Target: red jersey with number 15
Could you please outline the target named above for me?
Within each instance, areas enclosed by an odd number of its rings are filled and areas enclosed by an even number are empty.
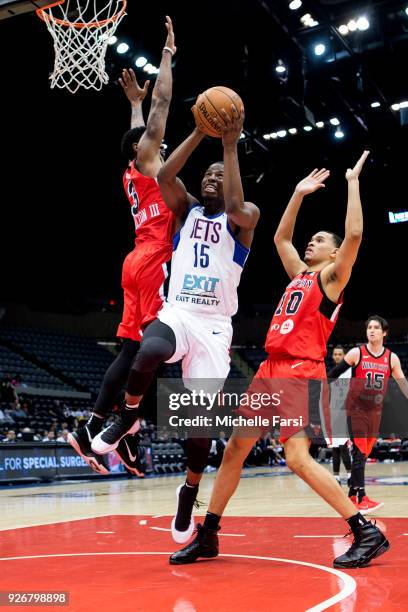
[[[135,244],[139,246],[145,243],[172,243],[172,239],[174,222],[174,215],[167,207],[162,196],[156,179],[150,177],[146,177],[137,170],[132,163],[125,171],[123,177],[123,185],[130,204],[135,224],[136,237]]]
[[[323,361],[327,352],[327,342],[335,325],[342,302],[342,295],[336,305],[325,294],[321,281],[320,272],[304,272],[295,276],[288,286],[278,305],[271,322],[266,340],[265,348],[271,360],[280,360],[297,358],[318,361]]]
[[[367,345],[363,345],[359,347],[360,353],[359,362],[352,368],[352,379],[350,387],[350,391],[347,400],[347,408],[350,414],[354,408],[365,409],[381,409],[385,395],[387,390],[388,382],[392,372],[391,363],[391,351],[384,347],[382,351],[378,356],[371,353]]]

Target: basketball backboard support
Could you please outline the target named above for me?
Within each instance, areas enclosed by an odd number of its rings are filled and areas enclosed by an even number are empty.
[[[0,0],[0,20],[1,20],[16,16],[26,13],[31,12],[35,12],[36,9],[41,8],[50,3],[50,0]]]

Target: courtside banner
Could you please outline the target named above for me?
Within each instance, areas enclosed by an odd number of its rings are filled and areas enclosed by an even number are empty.
[[[45,480],[80,475],[89,475],[94,473],[88,465],[72,448],[69,444],[42,443],[7,443],[0,445],[0,480],[35,479]]]
[[[314,443],[323,443],[331,438],[366,438],[395,436],[408,437],[408,401],[401,392],[396,381],[391,380],[386,388],[380,389],[373,386],[373,381],[356,379],[255,378],[251,381],[245,378],[223,380],[213,379],[192,379],[168,378],[158,379],[157,394],[157,422],[160,436],[193,437],[218,437],[221,430],[228,436],[236,429],[240,435],[252,437],[259,435],[279,433],[282,438],[288,438],[303,429]]]

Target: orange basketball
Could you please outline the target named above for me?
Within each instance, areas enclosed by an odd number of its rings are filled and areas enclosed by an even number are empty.
[[[231,105],[234,104],[239,112],[242,106],[243,108],[243,103],[239,95],[231,89],[223,86],[216,86],[206,90],[198,96],[195,106],[193,110],[195,120],[197,127],[209,136],[221,138],[221,130],[217,128],[213,118],[216,118],[221,124],[225,124],[221,110],[224,109],[227,114],[232,117]]]

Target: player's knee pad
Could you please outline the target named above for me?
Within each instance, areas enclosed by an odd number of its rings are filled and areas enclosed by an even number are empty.
[[[146,328],[139,350],[131,366],[127,387],[127,392],[132,396],[143,395],[150,384],[156,371],[160,365],[169,359],[175,353],[176,343],[174,333],[170,327],[157,320]]]
[[[188,438],[186,444],[187,468],[196,474],[201,474],[207,465],[211,446],[211,438]]]

